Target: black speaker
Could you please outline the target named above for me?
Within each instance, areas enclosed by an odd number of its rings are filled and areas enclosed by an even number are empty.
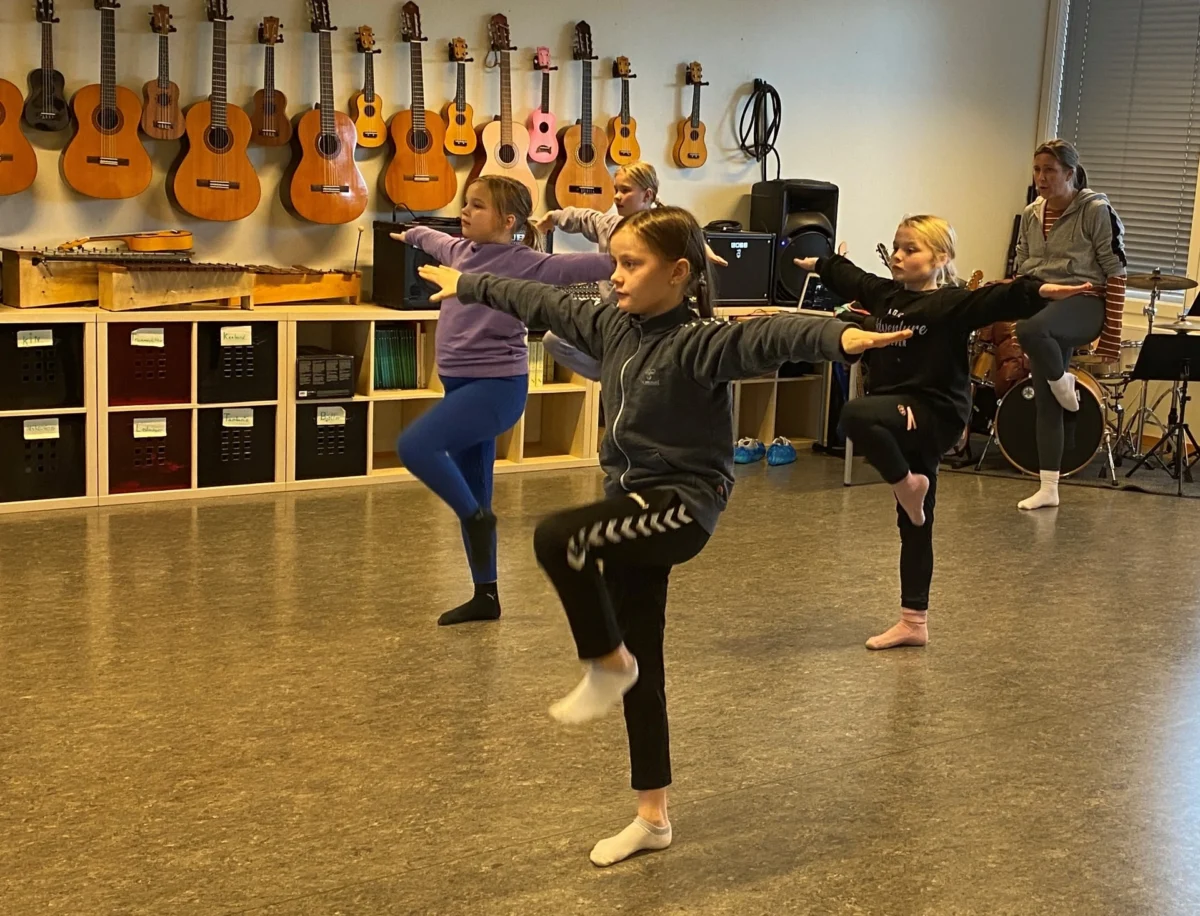
[[[373,280],[372,301],[378,305],[396,309],[437,309],[438,305],[429,301],[433,288],[416,274],[420,265],[437,263],[433,258],[418,249],[391,238],[391,234],[401,232],[419,223],[400,223],[376,220],[373,225]],[[458,219],[428,218],[418,224],[456,236],[461,236],[461,225]]]
[[[777,305],[798,305],[807,272],[793,265],[793,259],[826,256],[834,252],[839,191],[837,185],[813,180],[783,179],[756,183],[752,186],[750,231],[777,234],[775,249],[773,303]]]
[[[761,305],[770,303],[775,235],[770,233],[705,230],[707,242],[714,252],[729,262],[727,267],[714,266],[716,295],[713,305]]]

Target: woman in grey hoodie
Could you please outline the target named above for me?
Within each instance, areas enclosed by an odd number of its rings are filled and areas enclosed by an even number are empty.
[[[1034,155],[1034,177],[1039,196],[1023,213],[1017,245],[1017,272],[1049,283],[1074,284],[1090,282],[1097,292],[1050,303],[1037,315],[1017,323],[1016,334],[1030,360],[1036,398],[1040,488],[1034,495],[1018,503],[1018,509],[1027,510],[1059,506],[1058,485],[1064,441],[1064,411],[1075,412],[1080,408],[1074,378],[1067,370],[1072,350],[1101,336],[1107,313],[1115,317],[1119,342],[1119,318],[1123,308],[1126,265],[1122,224],[1106,196],[1086,188],[1086,175],[1073,145],[1058,139],[1039,146]]]

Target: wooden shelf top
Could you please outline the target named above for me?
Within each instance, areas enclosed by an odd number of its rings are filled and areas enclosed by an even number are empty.
[[[0,410],[0,417],[12,417],[35,418],[86,414],[87,407],[58,407],[60,408],[7,410]]]
[[[444,391],[423,388],[421,389],[391,389],[377,390],[370,396],[371,400],[381,401],[439,399],[444,398]]]
[[[0,323],[38,324],[43,323],[84,322],[122,323],[156,321],[213,321],[225,323],[260,321],[378,321],[396,322],[436,321],[440,313],[436,310],[397,310],[365,303],[349,304],[315,302],[257,306],[249,310],[214,308],[201,306],[135,310],[117,312],[101,309],[97,306],[55,306],[23,309],[0,305]]]

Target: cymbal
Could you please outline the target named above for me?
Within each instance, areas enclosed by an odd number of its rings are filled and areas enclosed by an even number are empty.
[[[1127,288],[1144,290],[1175,291],[1182,291],[1197,287],[1197,282],[1185,276],[1166,274],[1142,273],[1144,274],[1130,274],[1125,278]]]
[[[1155,326],[1155,331],[1170,331],[1178,333],[1200,333],[1200,319],[1192,318],[1182,318],[1175,322],[1159,324]]]

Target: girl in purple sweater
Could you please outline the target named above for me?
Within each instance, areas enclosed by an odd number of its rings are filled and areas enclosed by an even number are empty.
[[[440,626],[500,617],[497,586],[496,519],[491,510],[496,437],[512,427],[524,412],[528,390],[528,357],[525,326],[517,319],[479,304],[467,305],[452,297],[443,300],[436,333],[436,362],[445,397],[400,435],[396,449],[405,467],[447,503],[459,517],[476,592],[468,602],[441,615]],[[468,186],[461,218],[462,239],[424,227],[414,227],[394,237],[425,252],[443,264],[465,272],[490,274],[557,285],[605,280],[612,274],[612,259],[606,254],[567,254],[552,256],[537,250],[542,238],[530,218],[533,210],[529,193],[521,183],[507,177],[483,176]],[[524,228],[526,245],[513,244],[514,232]]]

